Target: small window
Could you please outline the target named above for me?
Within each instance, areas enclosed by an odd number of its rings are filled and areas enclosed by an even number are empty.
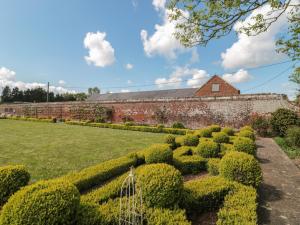
[[[221,84],[212,84],[212,92],[219,92],[220,88],[219,89],[220,85]]]

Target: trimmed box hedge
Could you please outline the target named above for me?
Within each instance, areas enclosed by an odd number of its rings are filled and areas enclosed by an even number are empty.
[[[22,187],[28,184],[28,183],[30,179],[30,175],[25,166],[20,165],[16,165],[14,166],[8,166],[0,167],[0,206],[4,204],[9,198],[9,197],[17,191]]]
[[[166,163],[171,164],[173,159],[173,153],[168,144],[154,144],[147,149],[144,154],[145,158],[145,162],[148,164],[155,163]]]
[[[218,158],[210,158],[207,163],[207,169],[210,175],[215,176],[219,174],[219,169],[220,159]]]

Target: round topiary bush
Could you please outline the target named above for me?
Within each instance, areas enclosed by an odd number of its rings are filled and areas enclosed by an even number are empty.
[[[13,166],[8,166],[0,167],[0,206],[4,204],[12,194],[19,190],[23,186],[27,185],[30,179],[30,175],[26,168],[24,166],[20,165],[17,165]]]
[[[218,143],[228,143],[229,141],[230,140],[228,135],[224,132],[213,132],[212,134],[213,138],[213,142],[214,141]]]
[[[74,224],[74,218],[76,218],[77,211],[79,207],[80,197],[80,193],[74,185],[70,183],[54,181],[43,181],[27,186],[13,195],[4,206],[0,218],[0,225],[9,225],[13,224],[18,225],[43,225],[45,224],[50,225],[65,224],[67,225]]]
[[[167,208],[176,208],[181,200],[182,199],[183,185],[183,179],[181,173],[176,169],[172,166],[165,164],[153,164],[144,166],[138,173],[137,176],[137,183],[142,189],[143,201],[147,207]]]
[[[218,158],[212,158],[208,160],[207,165],[207,169],[210,175],[211,175],[215,176],[219,174],[219,169],[220,159]]]
[[[255,142],[249,138],[243,137],[238,137],[233,141],[233,145],[235,150],[240,152],[244,152],[253,155],[255,155],[257,147],[256,146]]]
[[[168,144],[154,144],[147,149],[145,153],[145,161],[147,164],[156,163],[170,163],[171,165],[173,158],[173,153]]]
[[[190,135],[185,135],[183,139],[183,142],[184,146],[197,146],[199,142],[199,140],[198,136],[189,134]]]
[[[203,141],[205,142],[200,142],[196,149],[196,152],[200,155],[205,158],[213,158],[218,156],[219,152],[219,145],[216,143],[212,141]]]
[[[203,128],[199,130],[197,130],[195,134],[199,137],[204,137],[208,138],[211,137],[212,131],[211,129],[207,128]]]
[[[180,122],[175,122],[174,124],[173,122],[172,128],[180,129],[184,129],[186,127]]]
[[[220,132],[221,131],[221,127],[218,125],[209,125],[211,126],[206,127],[212,131],[210,132]]]
[[[175,139],[176,137],[174,135],[168,134],[170,135],[165,136],[164,141],[167,145],[168,143],[172,149],[175,149],[177,146]]]
[[[284,136],[286,133],[287,129],[291,126],[297,125],[298,121],[298,117],[296,113],[296,112],[293,111],[288,109],[282,108],[281,108],[272,113],[272,114],[270,122],[273,130],[277,135]]]
[[[234,134],[234,129],[230,127],[224,127],[224,129],[223,127],[221,131],[225,133],[230,136],[233,136]]]
[[[292,146],[296,147],[300,147],[300,127],[292,127],[288,129],[286,133],[286,139],[288,143]]]
[[[254,142],[255,140],[255,136],[254,132],[253,132],[249,130],[243,130],[239,132],[238,135],[240,137],[246,137],[252,139]]]
[[[247,125],[245,127],[244,125],[241,129],[240,127],[240,131],[244,131],[245,130],[249,131],[254,132],[254,130],[251,126]]]
[[[261,183],[262,179],[262,174],[261,169],[257,160],[251,155],[241,152],[232,151],[232,152],[227,153],[221,160],[219,166],[219,171],[220,175],[230,180],[237,181],[241,183],[246,185],[250,185],[256,187]]]

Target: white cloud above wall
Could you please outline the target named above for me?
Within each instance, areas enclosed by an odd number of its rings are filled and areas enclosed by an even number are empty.
[[[113,64],[115,61],[114,49],[110,43],[105,39],[106,37],[106,33],[104,32],[99,32],[99,31],[95,33],[91,32],[87,33],[84,39],[84,47],[88,49],[89,53],[88,56],[84,57],[87,63],[99,67],[105,67]]]
[[[40,87],[46,89],[48,84],[36,82],[28,82],[18,81],[16,78],[16,72],[5,67],[0,67],[0,92],[6,86],[8,86],[12,88],[17,87],[21,90],[31,89]],[[55,93],[60,93],[58,94],[67,93],[76,93],[76,91],[67,89],[61,86],[51,86],[50,85],[49,90]]]
[[[125,66],[126,69],[129,70],[133,69],[133,64],[127,63]]]
[[[253,76],[248,73],[249,72],[243,69],[241,69],[234,73],[227,73],[222,76],[222,78],[226,81],[230,83],[240,83],[247,82],[253,79]]]

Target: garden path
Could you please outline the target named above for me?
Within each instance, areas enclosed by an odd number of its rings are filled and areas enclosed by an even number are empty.
[[[259,220],[259,224],[263,225],[267,224],[276,225],[300,225],[300,171],[288,157],[271,138],[258,138],[257,143],[258,147],[257,156],[262,168],[264,181],[263,182],[259,189],[259,203],[260,205],[258,209]]]

